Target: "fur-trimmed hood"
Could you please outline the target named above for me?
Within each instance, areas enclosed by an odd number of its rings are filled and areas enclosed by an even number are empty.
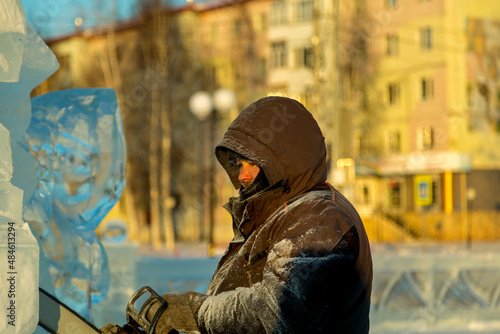
[[[326,167],[326,149],[323,135],[317,123],[309,111],[300,103],[292,99],[272,96],[263,98],[253,103],[243,110],[230,126],[221,141],[216,148],[216,157],[229,176],[236,189],[240,187],[238,180],[238,168],[231,164],[227,155],[227,149],[234,151],[255,162],[264,172],[271,186],[281,183],[289,198],[296,196],[326,181],[327,172]]]

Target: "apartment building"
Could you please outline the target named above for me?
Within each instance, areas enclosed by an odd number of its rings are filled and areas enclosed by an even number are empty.
[[[358,131],[355,135],[357,163],[369,172],[357,176],[356,202],[361,211],[378,215],[378,225],[395,225],[412,237],[460,240],[468,237],[490,239],[499,237],[499,222],[500,197],[494,189],[500,185],[499,145],[500,135],[498,128],[499,105],[498,92],[499,74],[498,70],[500,2],[484,1],[473,4],[468,1],[422,0],[382,0],[365,2],[370,54],[378,59],[377,76],[370,92],[382,107],[376,114],[379,122],[371,132]]]

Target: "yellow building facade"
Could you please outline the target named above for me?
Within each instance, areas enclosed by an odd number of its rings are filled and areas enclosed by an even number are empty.
[[[376,176],[359,175],[357,179],[356,204],[365,215],[374,240],[427,239],[445,240],[494,239],[499,237],[500,196],[494,190],[499,184],[499,145],[500,134],[498,127],[499,104],[498,85],[498,43],[500,15],[500,3],[493,1],[474,3],[467,1],[366,1],[366,11],[372,28],[368,37],[372,56],[379,59],[376,80],[370,94],[379,96],[382,107],[378,112],[380,123],[368,138],[361,138],[358,142],[370,142],[377,154],[362,154],[357,157],[361,166],[369,166]]]

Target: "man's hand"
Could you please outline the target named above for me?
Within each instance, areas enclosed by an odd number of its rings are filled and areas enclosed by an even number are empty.
[[[167,302],[168,306],[159,317],[159,321],[156,325],[154,333],[157,334],[169,334],[174,329],[183,333],[200,333],[195,317],[195,313],[199,307],[207,297],[207,296],[192,292],[187,292],[185,293],[168,293],[163,295],[162,298]],[[152,304],[152,305],[146,314],[147,321],[152,321],[155,315],[160,308],[161,304],[159,301]]]

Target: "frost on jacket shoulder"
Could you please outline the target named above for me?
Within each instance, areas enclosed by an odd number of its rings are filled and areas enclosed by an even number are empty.
[[[316,190],[305,194],[299,199],[280,209],[254,231],[243,244],[237,245],[227,258],[220,260],[223,264],[214,275],[214,284],[231,286],[231,290],[226,290],[208,298],[198,312],[208,333],[368,333],[371,278],[371,259],[365,235],[358,233],[357,221],[341,211],[349,208],[349,204],[335,189],[336,203],[331,202],[331,190]],[[266,254],[263,258],[258,254]]]
[[[368,240],[361,221],[353,206],[335,189],[326,184],[326,150],[322,133],[312,115],[298,102],[287,98],[268,97],[254,103],[244,110],[231,125],[216,150],[217,159],[225,169],[236,188],[238,187],[237,172],[227,159],[227,150],[232,150],[256,162],[264,172],[271,186],[270,190],[245,201],[246,219],[239,221],[235,228],[237,235],[221,259],[210,284],[207,298],[197,312],[198,322],[203,333],[368,333],[372,266]]]

